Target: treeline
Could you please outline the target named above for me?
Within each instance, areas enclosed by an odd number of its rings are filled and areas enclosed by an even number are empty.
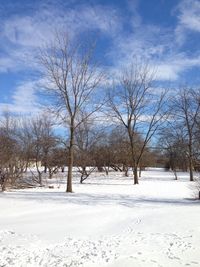
[[[7,112],[2,117],[0,125],[0,174],[1,188],[4,192],[8,188],[20,188],[32,186],[43,186],[45,182],[46,176],[50,179],[58,172],[63,172],[68,170],[69,152],[69,140],[57,135],[55,129],[55,123],[53,123],[53,119],[44,113],[28,120],[27,118],[22,119]],[[80,175],[80,183],[87,179],[93,171],[104,172],[108,175],[110,170],[124,172],[124,176],[128,176],[131,164],[131,151],[127,134],[122,127],[118,127],[109,129],[106,127],[100,126],[92,119],[86,121],[77,128],[75,136],[74,161],[73,165]],[[147,148],[146,148],[143,155],[140,166],[140,171],[147,166],[152,166],[155,161],[156,155]],[[137,138],[138,146],[137,154],[142,146],[142,141],[138,134]]]

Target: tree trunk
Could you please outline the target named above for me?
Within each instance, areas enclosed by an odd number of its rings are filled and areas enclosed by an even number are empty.
[[[80,183],[82,184],[84,180],[84,177],[87,177],[86,167],[84,166],[82,166],[82,169]]]
[[[132,129],[130,128],[129,127],[128,131],[130,143],[132,158],[132,166],[134,166],[133,168],[134,184],[139,184],[138,175],[138,164],[135,158],[135,152],[133,140]]]
[[[6,187],[5,182],[2,186],[2,192],[6,191]]]
[[[190,181],[194,181],[193,172],[193,157],[192,148],[192,144],[189,144],[189,169],[190,177]]]
[[[194,181],[193,172],[193,162],[191,157],[189,160],[189,169],[190,177],[190,181]]]
[[[47,173],[47,163],[45,161],[44,166],[44,173]]]
[[[72,173],[74,157],[74,128],[73,119],[71,119],[70,136],[70,144],[69,149],[68,166],[67,183],[67,187],[66,192],[70,193],[74,192],[72,190]]]
[[[99,172],[103,172],[103,167],[101,166],[97,166],[97,168]]]
[[[127,166],[125,170],[124,169],[125,173],[125,176],[128,177],[129,175],[128,174],[129,168]]]
[[[179,180],[178,179],[176,168],[173,168],[173,172],[175,177],[175,180]]]
[[[138,165],[134,166],[133,175],[134,173],[134,184],[139,184],[138,177],[138,166],[136,166]]]
[[[41,187],[43,185],[42,180],[42,176],[41,172],[38,172],[39,183]]]
[[[49,179],[52,179],[53,175],[53,172],[51,168],[47,168],[49,169]]]
[[[105,172],[107,176],[109,173],[109,167],[104,166]]]
[[[141,177],[142,169],[141,165],[139,168],[139,177]]]
[[[6,191],[6,177],[2,176],[4,177],[1,177],[1,186],[2,192]]]
[[[38,163],[38,159],[36,157],[36,162],[35,162],[38,175],[38,182],[40,185],[41,186],[43,185],[42,181],[43,183],[42,178],[42,172],[40,172],[39,168],[40,168]]]

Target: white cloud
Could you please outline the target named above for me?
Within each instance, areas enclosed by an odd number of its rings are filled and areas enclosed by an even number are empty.
[[[163,29],[154,25],[143,25],[141,22],[141,25],[134,29],[132,33],[127,36],[119,35],[115,45],[112,50],[109,54],[113,61],[117,71],[125,67],[131,63],[138,62],[144,62],[148,64],[152,70],[155,70],[157,74],[156,77],[159,80],[175,80],[179,77],[179,73],[184,69],[184,64],[176,63],[176,59],[180,61],[180,56],[175,48],[173,53],[173,41],[172,43],[173,36],[167,29]],[[112,73],[114,73],[114,68],[112,68]]]
[[[36,86],[37,82],[33,81],[26,81],[18,86],[13,94],[11,98],[11,102],[7,103],[0,103],[0,111],[8,110],[15,113],[26,114],[30,114],[39,112],[40,108],[36,94]]]
[[[63,9],[61,3],[52,9],[52,6],[39,9],[30,15],[15,15],[10,17],[6,20],[0,21],[2,26],[0,40],[1,44],[6,44],[4,46],[5,54],[3,59],[0,59],[0,72],[4,72],[7,70],[19,70],[36,67],[34,63],[38,52],[38,48],[50,41],[54,38],[55,31],[63,31],[69,34],[70,38],[72,39],[82,33],[90,31],[97,31],[112,38],[114,36],[120,31],[121,23],[120,13],[115,9],[108,6],[104,6],[98,5],[94,6],[84,5],[80,5],[74,8],[70,8],[66,10]]]
[[[98,6],[98,5],[93,7],[91,6],[84,5],[73,9],[62,10],[62,6],[58,9],[41,10],[30,16],[17,16],[10,18],[4,22],[4,35],[13,43],[24,46],[33,46],[37,47],[42,45],[45,41],[49,41],[54,33],[54,30],[62,29],[69,33],[70,36],[82,32],[86,30],[98,30],[105,34],[113,34],[117,31],[120,26],[119,21],[119,15],[116,10],[108,7]]]
[[[132,15],[132,18],[130,22],[131,26],[134,28],[136,28],[140,26],[142,22],[142,19],[138,11],[138,8],[140,0],[127,0],[128,8],[130,13],[131,11]]]
[[[0,72],[3,73],[7,72],[11,69],[17,68],[17,65],[14,59],[13,61],[13,58],[9,57],[4,57],[6,56],[0,58]]]
[[[180,70],[181,70],[180,68],[169,63],[161,63],[163,64],[158,64],[156,67],[156,79],[159,80],[164,81],[166,80],[170,81],[177,80],[179,76]]]
[[[189,31],[196,32],[200,32],[200,15],[199,17],[200,11],[200,1],[198,0],[182,0],[175,10],[174,14],[177,13],[178,22],[177,26],[175,30],[175,34],[177,43],[180,45],[184,44]]]
[[[130,20],[130,24],[132,27],[132,31],[128,36],[124,35],[119,35],[112,50],[109,54],[113,61],[117,71],[135,61],[135,60],[142,61],[146,61],[151,67],[151,69],[155,69],[156,73],[156,79],[162,81],[177,81],[185,71],[190,70],[196,67],[200,67],[200,50],[195,52],[195,54],[188,55],[187,52],[181,52],[179,44],[182,45],[186,39],[185,32],[186,22],[188,23],[187,27],[194,30],[200,30],[198,23],[200,23],[200,16],[196,17],[200,12],[200,1],[193,1],[194,3],[189,11],[189,6],[185,6],[187,1],[182,1],[182,15],[188,8],[189,12],[188,18],[184,20],[180,18],[178,25],[173,28],[166,28],[155,25],[144,24],[140,16],[136,28]],[[189,17],[192,19],[189,25]],[[185,25],[183,28],[183,21],[185,21]],[[137,13],[136,8],[133,12]],[[188,2],[193,2],[189,0]],[[112,72],[114,72],[113,67]]]
[[[187,57],[186,55],[182,54],[177,54],[172,57],[168,58],[163,62],[157,64],[156,67],[156,71],[157,69],[156,75],[158,80],[169,80],[173,81],[174,80],[178,80],[180,77],[181,73],[190,69],[194,67],[200,67],[200,55],[196,57]]]
[[[200,4],[199,0],[184,0],[180,3],[179,8],[179,16],[178,14],[179,23],[181,26],[191,30],[198,31],[200,31],[200,15],[199,17],[200,11]]]

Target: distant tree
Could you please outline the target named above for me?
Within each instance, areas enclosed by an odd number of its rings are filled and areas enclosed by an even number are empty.
[[[194,181],[194,176],[193,172],[194,168],[194,146],[196,126],[197,119],[199,115],[200,107],[200,95],[198,90],[195,90],[191,88],[181,88],[177,97],[174,97],[172,101],[172,105],[171,106],[173,119],[176,121],[177,127],[180,127],[182,130],[182,134],[184,137],[185,141],[187,144],[187,156],[189,164],[190,180],[190,181]]]
[[[47,157],[46,158],[46,166],[48,170],[49,175],[49,179],[50,179],[54,176],[53,175],[57,173],[60,168],[62,169],[67,163],[67,156],[66,158],[67,153],[66,149],[63,147],[59,145],[59,142],[56,147],[51,147],[51,149],[50,149]]]
[[[47,171],[47,169],[50,165],[50,163],[52,159],[52,150],[54,150],[57,146],[58,140],[54,133],[52,119],[49,117],[45,113],[37,116],[25,123],[26,135],[27,136],[29,136],[29,142],[31,149],[30,157],[29,162],[35,162],[36,169],[37,173],[37,177],[35,177],[35,181],[38,182],[42,187],[43,183],[42,178],[42,174]],[[42,165],[44,165],[44,169],[42,169]]]
[[[166,161],[165,165],[166,169],[170,169],[174,172],[175,178],[176,179],[178,179],[177,172],[178,170],[187,171],[188,165],[187,148],[187,144],[185,138],[183,134],[183,129],[176,125],[176,121],[170,121],[165,128],[162,129],[162,131],[160,135],[159,146],[163,151],[164,156],[166,157]]]
[[[19,145],[16,132],[17,132],[17,123],[15,119],[11,116],[11,113],[7,112],[6,111],[1,119],[0,126],[0,183],[2,191],[4,191],[9,187],[17,186],[18,181],[20,180],[23,174],[24,168],[24,162],[22,156],[22,151],[20,146]]]
[[[111,167],[112,163],[112,151],[111,151],[109,146],[105,139],[104,142],[101,142],[96,145],[93,149],[92,151],[95,164],[96,167],[99,172],[103,172],[105,171],[108,176],[109,168]]]
[[[102,129],[101,129],[95,125],[95,121],[91,118],[89,120],[86,115],[82,115],[88,119],[84,119],[82,123],[77,127],[75,134],[76,154],[76,158],[75,162],[81,175],[80,183],[84,183],[82,182],[87,179],[92,172],[96,169],[94,157],[94,148],[102,138],[103,133]]]
[[[118,171],[123,171],[125,172],[125,176],[128,176],[129,167],[132,165],[131,162],[131,152],[129,143],[129,139],[126,130],[124,129],[125,128],[121,126],[119,127],[115,127],[111,132],[109,136],[109,149],[112,155],[111,167],[115,170]]]

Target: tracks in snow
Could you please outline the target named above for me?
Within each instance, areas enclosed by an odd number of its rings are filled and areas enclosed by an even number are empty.
[[[0,231],[0,267],[16,266],[17,267],[58,267],[75,267],[106,266],[119,267],[123,262],[123,266],[162,267],[168,266],[174,267],[183,266],[196,267],[200,266],[200,248],[193,246],[193,233],[189,232],[182,236],[177,233],[147,233],[134,231],[135,225],[140,223],[140,218],[131,225],[126,231],[120,235],[99,238],[99,240],[66,238],[64,242],[47,246],[35,237],[31,236],[20,235],[12,231]]]

